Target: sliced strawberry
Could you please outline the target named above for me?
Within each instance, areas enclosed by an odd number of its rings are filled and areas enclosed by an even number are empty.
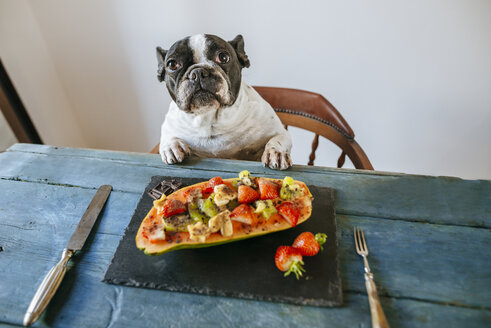
[[[290,202],[282,202],[277,208],[278,213],[286,220],[289,222],[292,227],[296,226],[300,215],[300,211],[297,206]]]
[[[259,193],[251,187],[246,185],[239,185],[238,190],[238,199],[239,203],[243,204],[247,204],[259,199]]]
[[[257,181],[257,182],[259,186],[260,198],[262,200],[270,199],[274,199],[279,197],[279,192],[280,188],[278,184],[272,181],[266,179],[260,178]]]
[[[318,233],[314,236],[311,232],[303,232],[296,238],[292,245],[292,246],[300,251],[303,256],[312,256],[316,255],[319,251],[323,249],[322,245],[326,242],[327,235],[323,233]]]
[[[186,206],[179,200],[171,198],[172,199],[166,199],[162,207],[162,211],[163,217],[167,218],[172,216],[178,214],[182,213],[186,211]]]
[[[299,250],[291,246],[280,246],[277,250],[275,256],[275,264],[279,270],[285,272],[284,277],[288,276],[289,274],[293,272],[298,280],[300,275],[302,277],[302,272],[306,272],[305,271],[302,266],[304,264],[302,255]]]
[[[215,178],[211,178],[207,184],[204,187],[202,191],[204,192],[202,193],[212,193],[214,189],[215,186],[219,185],[224,183],[221,177],[213,177]]]
[[[254,221],[254,217],[252,213],[252,210],[250,206],[246,204],[242,204],[235,208],[230,215],[231,220],[241,222],[247,224],[252,225]]]

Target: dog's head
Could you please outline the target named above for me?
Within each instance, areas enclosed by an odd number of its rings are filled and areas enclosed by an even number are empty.
[[[241,82],[241,70],[245,67],[249,67],[250,63],[244,49],[244,42],[241,35],[236,36],[233,40],[228,42],[214,35],[196,35],[179,40],[167,51],[157,46],[158,72],[158,78],[160,82],[165,81],[169,93],[180,109],[186,112],[198,114],[208,110],[212,110],[233,105],[239,93]]]

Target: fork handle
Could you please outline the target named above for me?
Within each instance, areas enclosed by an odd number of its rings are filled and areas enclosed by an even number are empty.
[[[365,273],[365,282],[368,296],[372,321],[372,328],[389,328],[389,326],[384,313],[381,305],[379,299],[375,283],[374,282],[372,273]]]

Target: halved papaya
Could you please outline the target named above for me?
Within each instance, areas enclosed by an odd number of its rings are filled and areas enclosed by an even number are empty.
[[[220,231],[212,232],[203,240],[191,239],[190,233],[181,229],[173,229],[169,231],[165,229],[166,222],[163,217],[162,204],[171,200],[176,200],[186,205],[192,192],[199,189],[205,202],[209,196],[209,191],[210,180],[182,188],[167,196],[163,195],[161,199],[157,200],[142,222],[136,236],[136,246],[147,255],[160,255],[170,251],[187,248],[197,248],[213,246],[259,236],[288,229],[306,221],[312,214],[312,195],[304,182],[289,179],[287,184],[294,184],[298,189],[292,199],[285,199],[279,192],[286,180],[267,178],[254,178],[255,181],[271,183],[278,186],[278,198],[264,197],[269,200],[258,200],[258,202],[267,202],[279,208],[285,205],[293,206],[298,219],[294,224],[274,209],[270,211],[266,211],[264,216],[261,212],[257,213],[255,203],[249,204],[253,218],[251,225],[232,219],[233,233],[229,236],[225,236]],[[237,192],[237,179],[223,179],[223,184]],[[229,204],[234,203],[237,208],[240,204],[235,200]],[[207,228],[208,221],[199,226]],[[190,213],[185,212],[178,215],[185,215]],[[233,207],[227,209],[233,212]],[[184,222],[177,219],[175,221]]]

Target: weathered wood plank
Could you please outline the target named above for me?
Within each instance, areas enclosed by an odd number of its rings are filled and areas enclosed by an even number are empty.
[[[136,163],[143,163],[147,165],[157,166],[161,166],[162,162],[159,155],[147,153],[117,151],[93,149],[89,149],[62,147],[44,145],[26,144],[18,143],[10,147],[7,151],[46,154],[57,156],[84,157],[95,158]],[[318,166],[298,165],[294,165],[297,170],[305,170],[309,172],[319,172],[323,173],[327,171],[331,171],[335,173],[345,172],[351,174],[363,174],[367,173],[371,174],[392,175],[402,175],[398,173],[345,169]],[[185,164],[177,164],[173,167],[184,167],[191,165],[199,169],[208,170],[212,167],[221,165],[223,159],[212,159],[198,160],[192,158],[187,160]],[[252,161],[236,161],[224,160],[232,162],[238,165],[243,165],[247,168],[254,168],[255,172],[260,173],[264,173],[271,172],[271,170],[262,166],[261,163]]]
[[[32,231],[35,238],[37,229],[50,229],[55,238],[67,241],[76,227],[96,191],[95,189],[91,189],[72,187],[66,187],[25,182],[0,180],[0,190],[9,190],[0,197],[0,225],[7,225],[20,230]],[[131,193],[112,191],[102,213],[105,218],[107,212],[110,218],[100,221],[97,231],[100,233],[113,234],[121,236],[130,220],[135,209],[140,195]]]
[[[60,289],[43,317],[35,326],[68,327],[101,327],[105,326],[150,327],[170,326],[175,327],[253,327],[304,326],[308,327],[335,326],[349,327],[370,325],[370,317],[366,295],[349,293],[345,295],[346,306],[332,309],[300,306],[189,294],[185,294],[108,285],[101,282],[109,258],[96,265],[87,260],[88,255],[99,247],[99,243],[109,240],[115,248],[118,241],[115,236],[105,235],[97,235],[87,253],[75,258]],[[480,327],[491,319],[491,314],[489,310],[458,307],[404,299],[380,297],[389,321],[395,327]],[[20,324],[26,307],[42,277],[53,263],[47,263],[43,260],[33,257],[30,264],[32,269],[26,273],[24,266],[13,266],[4,276],[2,295],[9,295],[1,298],[0,309],[9,311],[0,311],[0,321]]]
[[[55,156],[86,157],[128,162],[160,167],[163,164],[158,154],[106,150],[63,147],[44,145],[16,143],[6,151],[45,154]],[[252,161],[233,160],[209,158],[207,159],[189,158],[182,164],[178,164],[172,165],[172,167],[181,168],[192,166],[197,169],[208,170],[212,167],[218,167],[233,173],[237,171],[232,167],[232,171],[229,164],[222,165],[227,162],[242,169],[252,169],[257,173],[262,173],[266,174],[277,171],[263,167],[260,162]],[[404,173],[340,168],[332,167],[303,165],[295,164],[291,170],[297,172],[320,173],[325,174],[329,171],[331,174],[368,175],[395,176],[396,177],[409,175],[414,177],[429,178],[440,178],[433,176],[406,174]],[[443,177],[458,180],[463,180],[463,179],[455,177]],[[481,181],[479,180],[469,180],[472,181]]]
[[[307,173],[309,168],[295,167],[287,173],[308,183],[332,187],[337,190],[336,209],[337,213],[446,224],[491,227],[491,181],[471,181],[452,178],[381,174],[351,170],[337,171],[333,169],[313,169],[312,173]],[[192,165],[182,166],[164,166],[155,155],[130,153],[109,152],[112,158],[106,152],[75,149],[56,149],[44,146],[37,146],[43,153],[33,153],[36,146],[15,145],[10,152],[0,154],[0,177],[7,179],[15,178],[57,184],[67,184],[95,188],[102,182],[112,184],[115,189],[139,193],[152,175],[183,175],[208,178],[218,174],[227,177],[233,176],[241,169],[249,168],[253,173],[271,176],[283,176],[286,172],[279,172],[260,167],[260,163],[238,161],[205,159],[207,160],[192,159]],[[32,152],[24,152],[28,147]],[[17,150],[20,146],[24,151]],[[212,166],[216,171],[210,170]]]
[[[80,154],[69,155],[71,149],[64,149],[65,154],[37,154],[23,149],[9,152],[28,156],[13,164],[0,153],[0,175],[7,179],[0,182],[0,191],[7,190],[0,198],[0,246],[5,246],[0,255],[1,280],[0,285],[0,325],[20,324],[26,307],[42,277],[57,260],[64,245],[96,190],[49,185],[44,183],[78,184],[58,181],[54,169],[48,171],[56,179],[52,180],[34,172],[53,165],[60,170],[61,181],[76,181],[70,171],[75,168],[86,174],[85,165],[94,165],[95,179],[78,178],[84,188],[94,188],[106,182],[108,175],[124,192],[113,191],[97,230],[88,243],[89,247],[76,258],[64,284],[39,326],[46,324],[57,327],[140,326],[207,327],[303,325],[368,326],[370,319],[361,270],[361,259],[354,254],[351,229],[355,225],[365,227],[370,250],[370,262],[382,294],[396,297],[381,297],[391,326],[412,327],[479,327],[491,323],[490,298],[485,287],[490,286],[491,270],[481,253],[490,246],[490,231],[486,229],[407,222],[403,219],[417,220],[421,217],[401,216],[406,213],[419,214],[410,207],[418,204],[408,202],[400,206],[401,195],[417,197],[417,192],[430,187],[439,193],[456,192],[443,200],[455,202],[438,218],[431,221],[461,224],[462,208],[476,203],[457,202],[461,192],[470,192],[469,199],[477,195],[483,202],[488,200],[478,195],[488,191],[488,182],[461,186],[460,180],[423,177],[341,172],[307,174],[293,169],[291,173],[307,176],[310,181],[339,186],[342,193],[337,203],[348,204],[348,209],[338,206],[338,227],[341,265],[347,306],[336,309],[325,309],[230,299],[111,286],[100,282],[139,197],[150,176],[171,171],[215,175],[214,171],[190,168],[182,169],[155,167],[138,158],[152,155],[113,153],[116,157],[102,159],[91,156],[92,151],[74,150]],[[367,212],[357,212],[364,206],[351,206],[360,199],[369,203],[372,189],[354,182],[357,174],[366,178],[365,184],[375,184],[375,191],[385,188],[398,192],[406,184],[417,187],[407,193],[393,195],[396,205],[389,203],[389,210],[375,206]],[[225,169],[231,176],[242,166],[247,167],[248,162],[217,161],[217,170]],[[368,212],[389,213],[396,208],[400,211],[400,220],[387,220],[368,216]],[[39,183],[27,183],[8,180],[25,177]],[[33,196],[28,206],[20,201],[26,193]],[[197,161],[195,167],[211,164],[214,160]],[[122,165],[121,172],[115,174],[111,172],[113,165]],[[401,177],[420,178],[424,181],[400,181]],[[20,175],[3,175],[4,172],[20,172]],[[480,215],[488,214],[489,206],[484,208]],[[420,200],[430,193],[426,192],[418,196]],[[46,161],[46,157],[59,159],[51,162]],[[125,174],[132,182],[126,185]],[[273,172],[259,167],[257,171]],[[427,184],[428,179],[438,181]],[[95,162],[107,163],[98,166]],[[45,206],[51,200],[53,205]]]
[[[365,287],[363,276],[363,261],[354,251],[353,227],[358,226],[364,230],[369,250],[369,262],[376,279],[379,293],[399,297],[422,299],[452,304],[491,307],[491,293],[482,290],[483,286],[491,286],[491,264],[482,254],[483,250],[491,248],[491,230],[483,229],[391,220],[383,220],[374,218],[342,215],[337,215],[337,230],[340,249],[339,253],[344,290],[363,291]]]
[[[370,250],[370,262],[382,294],[399,297],[491,308],[491,296],[481,287],[491,285],[491,263],[481,255],[482,250],[491,247],[491,232],[487,229],[439,225],[343,215],[337,215],[337,222],[341,271],[344,290],[364,293],[365,288],[362,276],[362,262],[353,250],[352,227],[357,226],[365,227]],[[9,267],[19,265],[19,270],[33,257],[50,264],[55,263],[96,190],[11,181],[0,181],[0,188],[10,191],[0,201],[0,244],[4,249],[0,257],[0,266]],[[131,216],[140,195],[117,192],[112,192],[97,228],[97,245],[91,246],[90,251],[82,258],[89,266],[106,267]],[[17,200],[26,195],[30,195],[29,206]]]
[[[4,323],[0,322],[0,328],[7,328],[18,327],[22,327],[24,326],[10,324],[6,323]]]

